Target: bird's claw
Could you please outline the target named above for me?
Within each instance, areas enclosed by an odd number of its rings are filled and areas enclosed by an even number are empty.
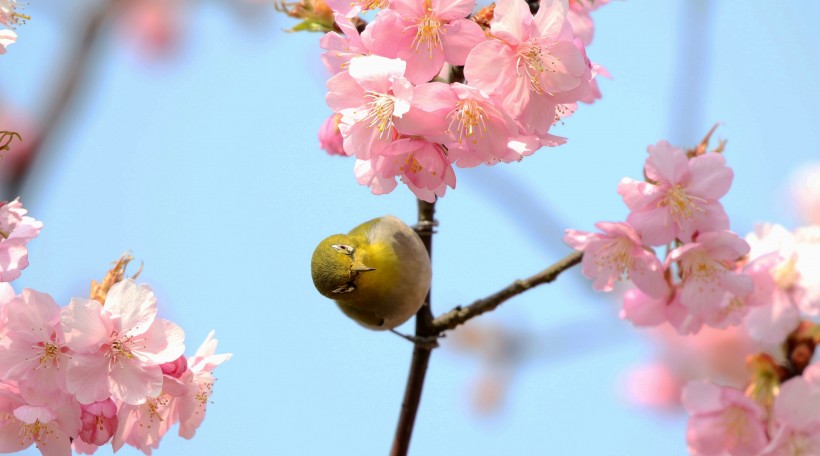
[[[440,334],[436,336],[419,336],[409,335],[403,334],[393,329],[390,329],[390,333],[391,332],[404,339],[409,341],[415,345],[422,348],[433,349],[439,347],[438,340],[440,338],[444,338],[446,334]]]

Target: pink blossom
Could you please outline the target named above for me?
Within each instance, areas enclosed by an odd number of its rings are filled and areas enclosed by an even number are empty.
[[[375,54],[393,58],[399,58],[407,62],[407,70],[405,75],[412,83],[417,84],[428,82],[439,73],[445,62],[455,65],[464,65],[468,54],[479,42],[487,40],[479,24],[464,18],[470,14],[475,6],[475,0],[391,0],[389,8],[381,11],[371,25]]]
[[[0,453],[9,453],[23,450],[34,443],[44,456],[71,456],[71,439],[77,436],[81,430],[80,408],[70,395],[58,392],[51,396],[47,402],[30,401],[16,386],[6,383],[0,383],[0,414],[3,418],[0,422]]]
[[[327,103],[334,111],[343,114],[339,127],[344,139],[343,145],[346,153],[363,160],[379,155],[385,147],[397,137],[396,127],[403,115],[409,111],[413,93],[413,85],[403,76],[406,66],[404,61],[376,56],[355,57],[350,62],[349,71],[338,73],[327,81],[328,94],[326,96]]]
[[[683,403],[690,415],[687,427],[687,442],[691,453],[700,456],[721,456],[725,454],[733,456],[743,456],[754,455],[765,447],[767,439],[764,421],[767,413],[760,405],[743,395],[741,391],[728,387],[721,387],[705,382],[690,382],[683,391]]]
[[[329,155],[346,155],[343,148],[343,139],[339,127],[339,123],[341,119],[341,115],[337,113],[334,113],[325,120],[319,131],[319,139],[320,147],[326,151]]]
[[[108,293],[104,308],[95,301],[75,297],[62,313],[62,322],[68,346],[75,352],[68,366],[67,375],[67,388],[83,404],[104,400],[109,397],[133,405],[144,404],[148,398],[157,396],[161,392],[163,375],[160,364],[178,359],[184,349],[184,333],[178,326],[166,320],[156,319],[156,299],[150,287],[144,284],[137,286],[133,280],[127,279],[115,284]]]
[[[430,141],[440,143],[448,148],[448,160],[460,167],[473,167],[483,163],[490,165],[500,162],[520,161],[524,156],[532,154],[540,145],[536,137],[520,135],[514,121],[488,96],[474,87],[458,83],[450,85],[442,83],[435,82],[415,86],[411,109],[405,117],[404,133],[423,136]]]
[[[782,384],[778,395],[775,400],[773,414],[777,425],[771,442],[759,456],[783,456],[820,454],[820,417],[817,412],[820,408],[820,386],[810,383],[803,377],[795,377]]]
[[[763,224],[758,226],[746,238],[752,248],[750,255],[754,269],[752,275],[756,284],[756,290],[752,297],[761,307],[753,309],[746,323],[758,339],[771,343],[781,343],[788,333],[796,327],[801,312],[808,315],[817,315],[820,311],[820,235],[820,229],[812,228],[802,228],[793,233],[778,225]]]
[[[370,55],[373,44],[369,27],[360,34],[352,21],[344,16],[338,13],[334,15],[335,21],[343,33],[343,36],[335,32],[325,33],[320,40],[320,47],[328,51],[322,54],[321,58],[326,68],[334,75],[347,69],[352,58],[366,55]]]
[[[89,444],[99,446],[103,445],[110,440],[116,430],[118,425],[117,408],[113,401],[109,398],[104,401],[95,402],[85,405],[81,405],[82,415],[81,413],[82,429],[79,434],[79,438],[83,441]]]
[[[157,448],[160,440],[175,423],[180,422],[179,435],[187,439],[191,439],[204,418],[215,379],[212,372],[217,366],[231,358],[231,354],[215,354],[217,343],[212,331],[189,362],[189,367],[177,378],[165,375],[161,394],[140,405],[123,405],[119,412],[119,425],[112,444],[115,452],[126,443],[150,454],[151,448]]]
[[[42,223],[26,215],[27,211],[18,198],[10,202],[0,202],[0,281],[5,282],[12,281],[21,275],[20,271],[28,267],[28,251],[26,244],[37,236],[42,228]]]
[[[717,231],[730,228],[728,217],[718,199],[727,193],[733,178],[732,170],[726,166],[724,157],[714,152],[688,159],[685,151],[674,147],[662,140],[657,144],[648,148],[649,156],[646,161],[645,172],[650,182],[639,182],[625,177],[618,186],[618,193],[622,195],[631,212],[627,220],[641,235],[648,245],[664,245],[676,238],[688,243],[697,232]]]
[[[437,197],[443,196],[447,187],[455,188],[456,179],[452,167],[440,145],[420,139],[408,138],[401,138],[393,142],[382,151],[382,155],[371,159],[369,165],[360,165],[355,169],[358,182],[364,185],[370,185],[374,194],[384,189],[392,190],[396,183],[390,184],[390,180],[399,177],[419,199],[431,202]]]
[[[218,340],[214,338],[214,331],[211,331],[190,361],[190,368],[186,373],[190,378],[189,388],[185,396],[178,400],[178,411],[180,423],[179,435],[187,439],[193,438],[196,430],[204,419],[208,402],[213,392],[213,386],[215,379],[212,372],[215,368],[231,358],[233,354],[216,354]]]
[[[20,7],[17,0],[0,0],[0,24],[13,28],[18,25],[23,24],[29,19],[29,17],[17,11]],[[26,5],[24,1],[21,5]]]
[[[157,396],[148,397],[144,403],[138,405],[122,404],[119,408],[117,419],[118,425],[112,441],[112,448],[116,452],[125,444],[135,447],[147,454],[158,447],[161,439],[178,420],[174,413],[174,402],[184,395],[189,390],[185,383],[172,377],[164,376],[161,392]]]
[[[590,13],[600,7],[608,3],[610,0],[569,0],[569,9],[567,13],[567,19],[570,23],[575,34],[586,46],[590,45],[593,39],[594,31],[594,22]]]
[[[652,250],[644,246],[641,239],[632,227],[625,223],[600,222],[595,225],[603,233],[601,234],[572,230],[568,230],[563,241],[577,250],[585,252],[582,262],[582,272],[585,277],[594,280],[593,288],[598,291],[611,291],[615,281],[620,279],[624,274],[638,287],[651,297],[660,298],[668,294],[668,287],[664,277],[664,268]]]
[[[0,55],[7,53],[6,47],[16,42],[17,36],[15,32],[11,30],[7,30],[3,29],[5,30],[0,30]]]
[[[752,279],[747,275],[734,271],[735,262],[749,252],[749,246],[745,241],[730,231],[700,233],[696,241],[677,248],[670,253],[666,261],[668,268],[674,262],[678,262],[683,279],[681,286],[680,302],[695,316],[706,319],[715,318],[716,314],[725,311],[727,302],[725,301],[727,292],[733,297],[743,298],[752,293],[754,286]]]
[[[746,322],[750,335],[755,339],[770,345],[781,344],[793,330],[797,328],[800,320],[800,313],[795,303],[795,299],[800,299],[801,289],[792,285],[784,287],[780,285],[792,281],[785,278],[793,262],[789,261],[784,261],[781,255],[775,251],[757,258],[744,268],[749,276],[753,279],[755,285],[754,293],[749,296],[749,301],[757,307],[750,310]]]
[[[46,399],[58,389],[66,392],[66,383],[65,374],[70,355],[60,323],[60,308],[48,294],[25,288],[20,296],[10,300],[7,305],[8,319],[8,346],[0,346],[0,378],[21,382],[25,382],[38,392],[38,396]]]
[[[571,26],[566,20],[568,6],[566,0],[542,0],[537,14],[533,17],[526,2],[522,0],[498,0],[490,26],[492,38],[475,46],[468,56],[464,71],[468,83],[498,99],[504,108],[519,124],[525,134],[546,134],[555,119],[555,108],[557,104],[572,103],[583,98],[588,90],[591,77],[591,65],[586,58],[581,42],[575,43]]]

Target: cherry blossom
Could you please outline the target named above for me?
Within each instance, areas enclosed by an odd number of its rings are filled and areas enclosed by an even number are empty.
[[[326,68],[334,75],[347,69],[349,65],[349,61],[355,57],[363,56],[372,54],[371,50],[374,46],[370,27],[366,28],[363,33],[360,34],[356,27],[350,19],[340,14],[334,14],[335,22],[343,33],[343,35],[333,32],[327,33],[320,38],[320,47],[326,50],[321,57]]]
[[[7,305],[8,319],[8,345],[0,344],[0,378],[28,383],[37,393],[37,397],[46,399],[57,390],[67,391],[65,375],[70,355],[60,322],[60,308],[48,294],[25,288],[20,296],[10,300]]]
[[[777,427],[770,444],[761,452],[759,456],[783,456],[820,454],[820,417],[817,413],[820,408],[820,385],[810,383],[803,377],[795,377],[782,384],[778,395],[775,401],[773,413]]]
[[[498,99],[506,111],[518,121],[523,133],[543,135],[547,133],[555,118],[555,108],[558,104],[575,102],[583,98],[588,91],[591,78],[591,64],[586,58],[582,43],[575,43],[572,28],[566,20],[568,6],[566,0],[542,0],[537,13],[533,17],[525,0],[500,0],[496,4],[489,30],[493,38],[476,45],[470,53],[465,64],[464,74],[470,84]]]
[[[765,424],[766,413],[763,407],[745,396],[738,390],[728,387],[721,387],[705,382],[691,382],[683,390],[683,404],[690,415],[687,427],[686,439],[689,446],[690,453],[699,456],[721,456],[725,454],[733,456],[743,456],[754,455],[764,448],[767,443]]]
[[[74,352],[66,374],[68,390],[83,404],[104,400],[109,397],[133,405],[144,404],[150,397],[155,397],[161,392],[163,375],[160,364],[178,359],[184,349],[184,332],[176,325],[166,320],[156,319],[156,299],[150,287],[144,284],[137,286],[133,280],[126,279],[110,287],[104,308],[96,301],[74,297],[61,316],[67,344]]]
[[[182,438],[191,439],[204,419],[206,412],[207,405],[213,392],[214,379],[213,370],[226,361],[231,360],[232,354],[216,354],[218,340],[214,338],[214,331],[211,331],[189,362],[190,367],[186,374],[190,383],[186,395],[177,402],[180,423],[179,434]]]
[[[18,10],[21,4],[16,0],[0,0],[0,24],[13,28],[17,25],[24,24],[30,17],[19,12]]]
[[[380,154],[387,145],[397,137],[396,122],[409,110],[413,92],[413,85],[403,76],[406,66],[405,61],[377,56],[356,57],[350,61],[349,71],[339,73],[327,81],[328,92],[326,100],[331,109],[343,115],[339,127],[344,139],[344,151],[365,161]]]
[[[459,83],[449,85],[437,82],[415,86],[411,109],[405,116],[403,131],[407,134],[422,136],[431,141],[440,143],[447,147],[448,160],[460,167],[473,167],[482,164],[491,165],[500,162],[520,161],[524,156],[531,154],[541,146],[536,137],[521,135],[514,121],[488,96],[474,87]]]
[[[384,190],[391,191],[395,186],[395,177],[399,177],[419,199],[431,202],[437,197],[443,196],[447,187],[455,188],[456,180],[454,172],[441,146],[421,139],[407,138],[400,138],[393,142],[382,151],[382,155],[372,159],[366,164],[357,164],[355,171],[359,184],[370,185],[374,195]]]
[[[25,393],[12,384],[0,383],[0,444],[0,452],[5,453],[20,451],[34,444],[44,456],[71,456],[71,439],[78,435],[82,426],[80,419],[80,406],[69,394],[55,393],[45,402],[30,401]]]
[[[160,393],[147,399],[141,404],[120,404],[117,417],[118,425],[112,441],[112,447],[115,452],[126,444],[141,450],[146,454],[150,454],[152,450],[158,448],[160,440],[176,422],[172,414],[173,410],[172,403],[187,391],[186,386],[172,377],[164,376],[162,389]]]
[[[668,287],[664,278],[664,269],[660,261],[650,249],[646,247],[634,229],[626,223],[599,222],[595,225],[603,234],[591,233],[568,229],[563,241],[577,250],[585,251],[582,263],[582,273],[588,278],[594,280],[593,288],[598,291],[611,291],[615,282],[625,274],[643,291],[651,297],[660,298],[666,295]]]
[[[26,215],[27,211],[18,198],[10,202],[0,202],[0,281],[5,282],[11,281],[20,276],[22,270],[28,267],[28,251],[26,244],[37,236],[42,228],[42,223]]]
[[[440,72],[445,61],[453,65],[464,65],[468,54],[474,46],[486,38],[480,26],[471,20],[465,19],[472,11],[475,5],[475,0],[392,0],[388,9],[383,9],[372,24],[373,49],[376,54],[391,58],[399,58],[407,62],[407,70],[405,76],[414,84],[428,82]]]
[[[618,186],[618,190],[631,212],[626,221],[637,230],[648,245],[664,245],[676,238],[688,243],[696,233],[729,229],[728,217],[718,199],[727,193],[732,182],[733,172],[726,166],[724,157],[716,153],[709,153],[689,159],[684,150],[671,146],[667,141],[662,141],[648,148],[649,156],[646,161],[645,172],[650,182],[641,182],[625,177]]]
[[[752,279],[747,275],[736,272],[733,266],[735,261],[748,253],[750,247],[743,239],[728,230],[718,232],[708,232],[698,235],[695,242],[686,244],[672,251],[667,258],[667,268],[674,262],[679,263],[682,278],[680,301],[694,316],[704,318],[715,318],[716,313],[725,311],[727,302],[723,300],[728,292],[733,297],[743,298],[752,293],[754,286]]]

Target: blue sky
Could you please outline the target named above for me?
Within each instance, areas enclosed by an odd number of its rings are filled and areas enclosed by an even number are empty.
[[[328,234],[346,231],[364,220],[389,213],[413,221],[417,204],[405,187],[379,198],[354,182],[351,159],[327,156],[318,149],[316,131],[329,112],[323,101],[326,75],[319,61],[318,35],[284,33],[294,23],[265,9],[252,23],[235,16],[222,3],[198,2],[189,8],[178,53],[158,61],[145,60],[109,26],[91,77],[47,151],[54,159],[40,169],[21,194],[32,215],[46,223],[40,237],[30,245],[30,266],[14,285],[48,292],[64,306],[72,296],[87,296],[89,280],[99,279],[112,261],[128,248],[146,266],[141,278],[156,290],[163,315],[186,328],[188,354],[215,328],[221,350],[235,357],[217,370],[218,383],[205,421],[192,442],[168,434],[155,454],[383,454],[389,450],[413,347],[394,335],[367,331],[348,320],[312,287],[308,266],[314,246]],[[723,123],[717,135],[728,140],[727,158],[736,180],[724,202],[734,230],[744,235],[759,221],[776,221],[792,228],[799,221],[789,206],[787,188],[792,171],[820,157],[816,77],[820,72],[819,3],[809,2],[614,1],[596,13],[597,33],[588,54],[615,76],[601,82],[604,99],[583,107],[554,132],[569,138],[567,146],[543,150],[517,164],[457,171],[458,184],[437,206],[440,226],[434,242],[433,312],[468,303],[534,273],[570,252],[560,241],[564,228],[590,229],[597,220],[622,220],[628,212],[614,189],[623,176],[640,177],[646,146],[664,138],[683,146],[694,145],[715,122]],[[516,374],[503,409],[491,418],[476,417],[469,406],[470,387],[483,370],[479,360],[445,349],[434,352],[411,448],[411,454],[540,455],[544,454],[685,455],[685,418],[633,408],[618,393],[625,371],[653,354],[653,348],[632,326],[617,319],[617,304],[591,290],[576,268],[552,284],[519,296],[480,321],[496,321],[531,333],[538,344]],[[34,19],[19,31],[19,40],[0,61],[0,92],[4,101],[39,113],[71,45],[70,37],[88,1],[71,8],[33,0],[27,9]]]

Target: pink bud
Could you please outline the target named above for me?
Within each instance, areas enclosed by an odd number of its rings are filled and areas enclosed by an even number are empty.
[[[163,374],[177,379],[181,377],[183,373],[187,370],[187,360],[184,355],[182,355],[174,361],[161,364],[160,367]]]
[[[341,114],[336,113],[329,116],[320,128],[318,137],[321,148],[331,155],[339,155],[343,156],[347,155],[343,149],[343,139],[339,129],[339,122],[341,119]]]
[[[86,405],[81,405],[82,412],[81,419],[83,425],[80,434],[80,439],[87,443],[99,446],[104,444],[111,439],[118,426],[117,409],[113,401],[110,398],[103,401],[94,402]]]

